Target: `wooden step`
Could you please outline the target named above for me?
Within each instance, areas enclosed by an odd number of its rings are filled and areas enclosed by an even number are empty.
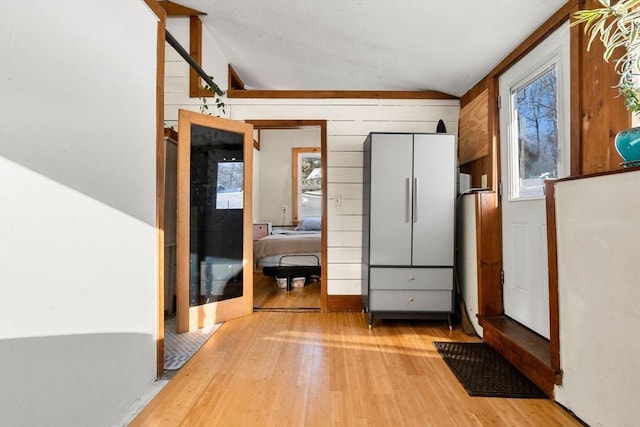
[[[549,341],[520,324],[505,316],[480,317],[480,324],[483,328],[483,340],[504,357],[551,398],[553,399],[554,385],[562,383],[562,370],[552,368]]]

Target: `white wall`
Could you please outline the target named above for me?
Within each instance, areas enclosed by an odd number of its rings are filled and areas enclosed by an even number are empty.
[[[165,127],[173,127],[177,131],[178,112],[179,108],[200,112],[200,108],[203,102],[200,98],[189,98],[189,65],[172,46],[166,43],[165,56]],[[203,27],[202,42],[202,68],[208,75],[212,76],[214,81],[224,92],[227,88],[228,62],[207,30]],[[190,31],[189,17],[172,17],[167,18],[166,28],[188,53],[190,40]],[[223,112],[217,110],[213,99],[208,98],[209,111],[213,116],[228,117],[228,111]],[[226,102],[226,97],[221,98]]]
[[[257,182],[254,178],[259,216],[254,215],[255,222],[270,222],[274,225],[290,225],[292,221],[293,204],[292,197],[292,147],[321,147],[321,137],[320,128],[316,126],[297,129],[277,129],[260,131],[260,161],[262,165],[259,169],[259,176]],[[287,205],[287,211],[283,213],[282,209],[283,205]]]
[[[155,201],[155,95],[157,18],[142,1],[1,1],[0,10],[0,230],[0,426],[62,425],[67,426],[107,426],[155,379],[156,275]]]
[[[327,223],[328,255],[327,263],[328,295],[359,295],[361,291],[362,192],[362,144],[367,134],[374,131],[395,132],[435,132],[439,118],[444,120],[448,130],[456,134],[459,111],[459,102],[454,100],[388,100],[366,99],[327,99],[313,100],[291,99],[232,99],[228,101],[230,118],[234,120],[261,119],[311,119],[327,120],[327,182],[328,214]],[[335,200],[339,197],[342,201],[342,206],[336,206]],[[261,159],[261,169],[268,166]]]
[[[640,171],[556,183],[555,196],[557,231],[560,331],[560,359],[563,372],[563,385],[555,388],[556,400],[576,413],[583,421],[592,426],[637,426],[640,418],[640,334],[637,329],[640,322],[640,263],[638,259],[640,252]]]

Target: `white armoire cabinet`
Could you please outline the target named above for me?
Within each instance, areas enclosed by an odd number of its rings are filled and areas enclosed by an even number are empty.
[[[402,318],[423,318],[444,317],[450,320],[454,312],[454,270],[456,155],[456,140],[453,134],[370,133],[364,143],[363,242],[362,298],[365,309],[369,314],[369,327],[371,328],[375,317]]]

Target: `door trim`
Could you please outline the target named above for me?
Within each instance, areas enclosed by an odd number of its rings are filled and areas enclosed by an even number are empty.
[[[156,77],[156,94],[155,98],[156,108],[156,228],[157,245],[156,250],[157,265],[156,270],[156,317],[156,378],[161,378],[164,371],[164,289],[165,285],[164,268],[164,238],[165,174],[164,163],[165,159],[164,140],[164,92],[166,11],[154,0],[144,0],[145,3],[158,18],[157,29],[157,41],[156,54],[157,58]]]
[[[328,305],[327,282],[327,178],[327,120],[299,120],[295,119],[283,120],[270,120],[252,119],[250,120],[245,120],[245,123],[253,124],[254,130],[269,129],[295,129],[300,127],[315,126],[319,126],[321,133],[321,156],[323,160],[321,165],[322,175],[321,185],[322,191],[322,207],[321,230],[321,269],[322,273],[320,278],[321,288],[321,294],[320,298],[321,312],[326,312]]]

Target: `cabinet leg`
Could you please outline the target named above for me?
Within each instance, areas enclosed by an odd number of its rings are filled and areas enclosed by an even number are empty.
[[[451,332],[453,329],[453,321],[452,314],[449,314],[448,317],[448,325]]]
[[[369,323],[368,327],[371,331],[373,324],[374,318],[374,314],[371,312],[369,312]]]

